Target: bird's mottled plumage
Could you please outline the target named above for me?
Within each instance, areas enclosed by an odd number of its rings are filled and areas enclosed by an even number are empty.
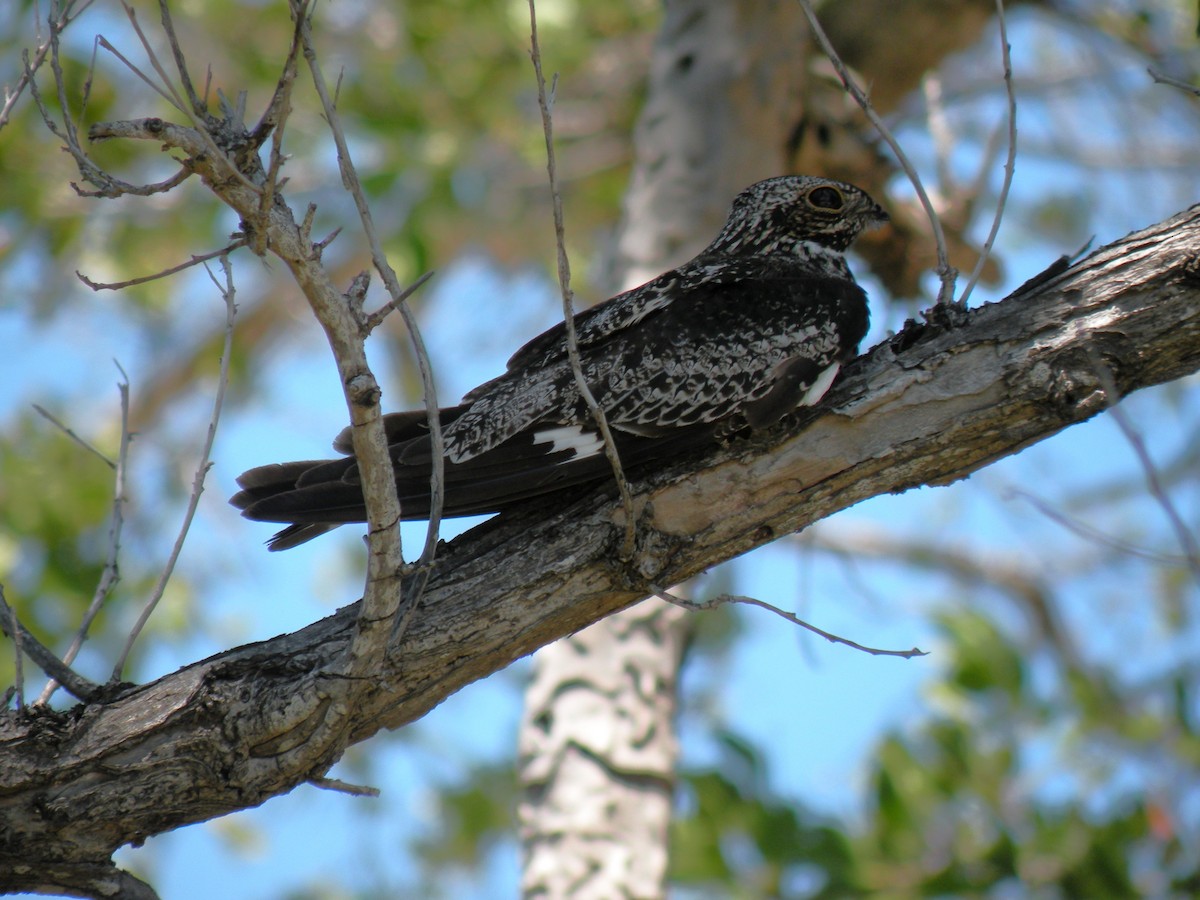
[[[610,426],[626,469],[669,457],[745,426],[764,427],[798,406],[816,403],[828,388],[839,366],[855,354],[869,322],[866,298],[847,267],[843,253],[862,230],[887,219],[885,213],[868,195],[851,185],[805,176],[784,176],[757,183],[738,195],[721,234],[693,260],[574,317],[584,375]],[[514,353],[504,374],[472,390],[459,405],[441,411],[446,452],[444,513],[451,516],[498,512],[520,501],[569,486],[612,477],[592,416],[580,396],[568,358],[565,325],[559,323]],[[354,457],[263,466],[242,474],[233,504],[251,519],[292,524],[271,540],[271,550],[292,547],[342,523],[366,519]],[[430,443],[424,411],[390,414],[385,420],[404,518],[419,519],[429,516]],[[347,431],[334,443],[339,452],[351,453]]]

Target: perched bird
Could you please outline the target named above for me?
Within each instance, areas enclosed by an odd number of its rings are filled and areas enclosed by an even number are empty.
[[[883,208],[853,185],[812,177],[786,175],[757,183],[739,193],[720,235],[690,262],[574,316],[583,374],[610,427],[619,456],[626,471],[720,439],[747,427],[763,428],[799,406],[815,404],[829,388],[841,364],[853,358],[868,326],[868,301],[847,266],[843,253],[862,230],[888,220]],[[497,513],[519,502],[571,486],[613,478],[602,439],[576,383],[568,356],[565,324],[561,322],[518,349],[501,376],[470,391],[459,405],[440,410],[445,449],[445,516]],[[237,479],[242,490],[230,500],[249,519],[289,524],[269,541],[270,550],[288,549],[344,523],[365,521],[365,507],[354,457],[294,462],[252,468]],[[432,453],[425,411],[388,414],[384,419],[404,519],[428,518]],[[348,428],[334,441],[337,452],[352,453]]]

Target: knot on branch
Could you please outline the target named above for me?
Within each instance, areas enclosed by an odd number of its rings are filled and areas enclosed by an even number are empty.
[[[352,377],[346,384],[347,394],[353,404],[362,408],[370,408],[378,405],[381,397],[381,390],[373,376],[367,372]]]

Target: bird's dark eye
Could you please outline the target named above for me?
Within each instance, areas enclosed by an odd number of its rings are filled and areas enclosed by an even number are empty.
[[[842,193],[835,188],[827,186],[822,186],[811,191],[807,198],[810,205],[818,209],[828,211],[840,211],[844,205]]]

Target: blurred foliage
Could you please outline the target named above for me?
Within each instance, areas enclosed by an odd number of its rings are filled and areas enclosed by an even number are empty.
[[[528,13],[526,3],[457,2],[400,4],[333,2],[322,6],[318,41],[326,76],[339,87],[339,111],[363,172],[393,264],[405,278],[442,264],[468,247],[477,247],[502,264],[553,258],[543,147],[528,54]],[[97,279],[119,280],[178,264],[190,253],[221,247],[237,223],[199,186],[144,200],[94,201],[45,187],[79,179],[28,98],[18,106],[0,146],[0,171],[25,173],[21,179],[6,179],[0,250],[0,285],[18,278],[27,291],[4,291],[5,301],[48,316],[60,310],[82,256],[104,265]],[[542,12],[547,69],[560,75],[556,107],[561,177],[568,190],[573,229],[581,238],[615,220],[629,154],[628,142],[658,9],[650,0],[614,4],[556,4]],[[195,82],[211,72],[210,100],[247,91],[247,120],[252,122],[268,102],[292,33],[286,5],[222,1],[178,6],[173,12]],[[81,89],[94,55],[90,36],[98,30],[132,62],[149,71],[142,48],[116,8],[91,9],[68,30],[62,51],[71,113],[82,126],[112,118],[152,115],[185,118],[142,84],[111,53],[98,49],[85,112]],[[311,88],[302,76],[297,85],[286,143],[289,199],[299,208],[310,200],[319,204],[331,228],[353,209],[340,187],[330,142]],[[155,146],[117,141],[90,148],[98,162],[135,183],[160,180],[175,170]],[[31,44],[32,3],[0,30],[0,77],[11,85],[20,69],[20,51]],[[330,254],[333,262],[360,267],[364,250],[346,238]],[[156,15],[150,7],[138,11],[160,59],[171,59],[152,25]],[[52,114],[60,112],[47,65],[37,79]],[[132,293],[145,305],[161,304],[169,295],[161,285]],[[214,31],[214,23],[231,21],[241,27]]]
[[[506,761],[474,766],[459,783],[442,787],[436,794],[435,828],[417,842],[414,848],[426,868],[426,883],[421,892],[426,896],[437,889],[437,873],[449,867],[472,867],[497,843],[511,840],[517,797],[517,783],[514,767]]]
[[[1050,692],[1034,690],[1030,668],[1045,661],[976,612],[958,611],[940,617],[948,658],[943,675],[930,690],[942,711],[901,731],[884,735],[868,755],[868,809],[861,819],[839,822],[780,799],[771,789],[761,754],[731,734],[723,735],[723,760],[712,768],[684,773],[672,847],[673,879],[685,896],[758,898],[921,897],[1192,897],[1200,887],[1200,855],[1196,821],[1185,812],[1200,790],[1194,778],[1171,797],[1146,795],[1120,784],[1142,754],[1170,756],[1194,773],[1198,750],[1195,686],[1173,674],[1154,689],[1177,698],[1171,706],[1153,707],[1105,673],[1071,673]],[[1089,757],[1103,762],[1091,770],[1079,768],[1079,760]],[[1039,757],[1039,752],[1061,755],[1055,764]]]
[[[849,819],[814,812],[774,789],[763,750],[725,727],[715,732],[719,755],[714,765],[680,771],[671,841],[671,885],[681,898],[764,898],[924,897],[1121,898],[1194,896],[1200,887],[1200,827],[1190,809],[1200,792],[1194,773],[1200,760],[1200,716],[1195,681],[1173,671],[1152,684],[1122,685],[1110,670],[1062,670],[1062,660],[1005,632],[987,615],[961,608],[940,615],[942,674],[928,689],[932,714],[882,736],[866,755],[866,809]],[[428,872],[464,871],[479,877],[489,849],[511,838],[516,798],[511,767],[504,764],[480,766],[437,794],[437,830],[417,845],[418,854]],[[1173,794],[1147,790],[1142,779],[1129,779],[1131,769],[1147,766],[1183,775]],[[1034,668],[1060,668],[1050,686],[1035,687]],[[425,887],[439,897],[434,879]]]

